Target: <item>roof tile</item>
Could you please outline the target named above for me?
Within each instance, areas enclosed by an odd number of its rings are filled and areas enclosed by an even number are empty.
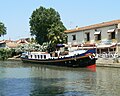
[[[87,26],[74,29],[64,31],[65,33],[69,33],[81,31],[92,29],[97,28],[108,26],[118,24],[120,23],[120,20],[112,20],[114,21],[104,22],[97,24],[95,24]]]

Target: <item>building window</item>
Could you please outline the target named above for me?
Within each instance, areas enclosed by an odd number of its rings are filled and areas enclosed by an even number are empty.
[[[108,40],[111,40],[111,34],[109,32],[108,36]]]
[[[100,40],[101,40],[101,34],[97,34],[99,35],[95,35],[95,41]]]
[[[112,32],[111,35],[111,39],[115,39],[115,32]]]
[[[75,39],[76,41],[76,35],[72,35],[74,41]]]
[[[98,34],[98,40],[101,40],[101,34]]]
[[[86,41],[90,41],[90,33],[86,33]]]
[[[94,33],[95,37],[95,41],[100,40],[101,40],[101,31],[97,31]]]
[[[110,29],[106,32],[108,32],[108,38],[111,39],[115,39],[115,29]]]

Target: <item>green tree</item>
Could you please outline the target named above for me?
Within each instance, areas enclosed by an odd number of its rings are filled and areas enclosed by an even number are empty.
[[[63,36],[64,34],[64,30],[66,30],[66,29],[63,24],[60,18],[60,17],[59,13],[54,10],[53,8],[49,8],[47,9],[41,6],[41,7],[37,9],[34,11],[33,12],[30,19],[29,24],[30,22],[30,29],[31,35],[34,35],[36,39],[36,40],[39,44],[43,44],[45,42],[50,42],[55,43],[59,41],[62,43],[62,42],[66,40],[63,39],[67,36]]]
[[[64,30],[64,26],[62,26],[62,23],[56,24],[58,23],[54,23],[53,25],[52,23],[50,30],[49,28],[49,33],[47,35],[50,42],[51,47],[55,47],[57,43],[58,44],[66,43],[67,39],[67,35],[63,32]]]
[[[1,36],[6,34],[6,28],[2,22],[0,22],[0,38]]]
[[[67,35],[63,33],[64,29],[63,31],[64,28],[61,23],[57,24],[55,23],[51,25],[51,29],[49,29],[49,32],[47,36],[48,36],[48,38],[51,42],[52,43],[54,44],[55,42],[55,44],[60,43],[65,43],[66,41],[66,37]]]

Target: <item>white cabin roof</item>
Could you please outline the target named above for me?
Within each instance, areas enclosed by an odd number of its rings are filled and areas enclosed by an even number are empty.
[[[48,54],[50,53],[44,52],[29,52],[32,54]]]

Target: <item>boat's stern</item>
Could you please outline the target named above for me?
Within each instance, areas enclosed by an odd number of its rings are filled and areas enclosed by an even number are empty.
[[[21,58],[22,59],[28,58],[28,53],[22,53]]]

